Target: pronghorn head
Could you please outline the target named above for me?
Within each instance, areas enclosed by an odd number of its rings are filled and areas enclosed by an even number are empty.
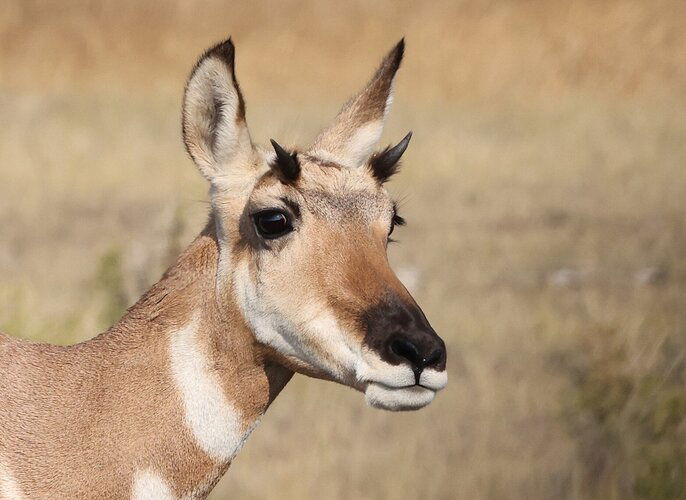
[[[363,391],[370,405],[391,410],[417,409],[428,404],[447,383],[445,345],[429,324],[422,311],[389,267],[386,251],[391,231],[403,222],[383,185],[397,169],[399,160],[409,143],[410,133],[398,145],[375,153],[392,97],[393,80],[403,57],[404,41],[399,42],[385,58],[367,85],[343,107],[331,126],[325,129],[308,149],[287,150],[274,141],[267,150],[254,146],[245,120],[245,104],[236,79],[233,44],[229,39],[206,52],[196,65],[186,86],[183,108],[183,136],[188,151],[209,185],[220,249],[217,289],[220,302],[234,301],[257,340],[275,361],[301,373],[340,382]]]

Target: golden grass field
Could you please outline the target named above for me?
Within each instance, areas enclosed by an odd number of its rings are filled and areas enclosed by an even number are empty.
[[[102,331],[149,286],[203,225],[208,211],[206,186],[185,153],[180,138],[180,104],[185,78],[200,52],[230,34],[237,45],[237,72],[248,104],[248,118],[254,139],[306,144],[371,73],[382,55],[403,35],[408,46],[384,140],[397,142],[409,128],[415,132],[400,175],[390,184],[409,223],[390,257],[448,346],[449,385],[427,409],[411,414],[389,414],[367,408],[360,393],[298,375],[273,405],[211,498],[340,499],[685,498],[686,482],[686,3],[679,0],[546,2],[506,0],[333,2],[297,1],[51,2],[4,0],[0,18],[0,329],[18,336],[60,343],[77,342]]]

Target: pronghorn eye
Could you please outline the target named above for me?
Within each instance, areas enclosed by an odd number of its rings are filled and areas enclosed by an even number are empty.
[[[265,210],[254,215],[255,225],[259,234],[266,239],[273,239],[284,235],[293,230],[292,225],[287,215],[283,212],[276,210]]]

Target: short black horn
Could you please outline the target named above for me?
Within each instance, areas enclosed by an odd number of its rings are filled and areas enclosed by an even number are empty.
[[[370,164],[373,174],[379,181],[384,182],[397,172],[398,168],[398,162],[407,148],[413,133],[409,132],[396,146],[387,148],[373,157]]]
[[[274,140],[270,139],[271,143],[274,149],[277,158],[276,163],[271,166],[275,169],[282,179],[286,181],[295,181],[298,177],[300,173],[300,166],[296,152],[290,153],[288,152]]]

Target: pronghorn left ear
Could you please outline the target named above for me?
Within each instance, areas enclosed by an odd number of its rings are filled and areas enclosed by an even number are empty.
[[[402,61],[404,50],[404,38],[386,55],[379,68],[363,90],[346,103],[335,119],[333,124],[322,132],[316,139],[308,154],[353,167],[363,165],[377,146],[381,136],[385,117],[392,101],[392,88],[395,75]]]
[[[237,165],[250,165],[253,147],[245,118],[245,104],[235,74],[235,51],[233,42],[229,39],[211,48],[200,58],[192,72],[184,92],[182,124],[183,137],[186,148],[201,172],[211,182],[215,182],[226,176],[230,169]]]

